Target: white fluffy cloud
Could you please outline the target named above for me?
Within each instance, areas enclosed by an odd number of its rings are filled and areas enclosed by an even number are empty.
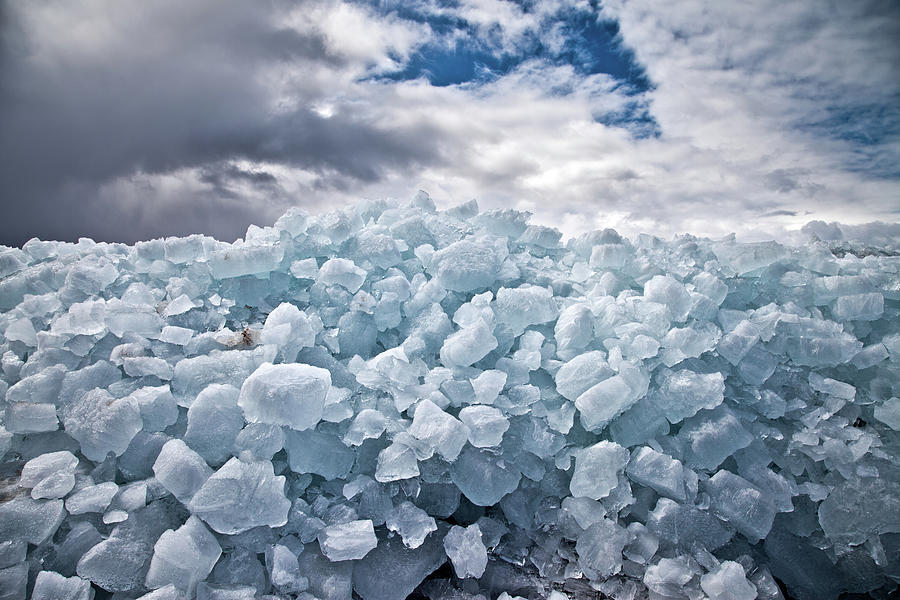
[[[0,146],[19,149],[19,163],[0,171],[4,189],[50,198],[42,203],[78,204],[70,228],[34,232],[43,235],[112,237],[130,222],[132,239],[198,229],[233,238],[250,222],[269,223],[288,205],[297,204],[315,212],[363,198],[408,198],[421,187],[443,207],[476,198],[483,207],[513,207],[533,211],[536,221],[560,227],[569,235],[600,227],[668,236],[680,232],[717,236],[734,231],[750,236],[780,235],[813,219],[851,223],[897,220],[900,185],[900,81],[900,17],[891,3],[861,2],[836,6],[816,2],[606,1],[599,13],[586,1],[518,3],[496,0],[417,3],[368,3],[311,1],[223,8],[219,3],[93,2],[22,4],[14,10],[4,39],[16,50],[7,84],[0,87],[0,108],[9,124],[50,122],[53,127],[12,127]],[[578,13],[617,22],[621,38],[653,85],[645,91],[551,58],[572,42],[558,16]],[[434,85],[426,79],[390,79],[430,46],[471,48],[500,57],[519,56],[513,68],[454,85]],[[636,105],[647,108],[659,135],[635,136],[635,122],[606,115],[626,115]],[[116,225],[105,228],[78,222],[77,214],[105,214]],[[37,186],[21,174],[30,169],[56,182]],[[39,218],[23,209],[21,222],[9,226],[20,232]]]

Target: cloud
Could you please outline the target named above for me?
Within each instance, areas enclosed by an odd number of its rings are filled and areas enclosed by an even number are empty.
[[[809,219],[850,223],[897,220],[900,162],[900,18],[892,2],[861,2],[829,8],[812,1],[749,3],[617,1],[523,2],[331,2],[316,0],[240,4],[84,0],[80,2],[6,3],[0,26],[0,187],[4,202],[0,242],[18,244],[31,237],[74,239],[80,236],[126,241],[199,231],[234,240],[252,223],[268,224],[290,204],[316,212],[364,198],[406,198],[422,187],[443,207],[476,197],[482,206],[531,209],[536,221],[562,227],[568,235],[611,225],[630,235],[644,230],[666,236],[685,231],[714,236],[757,229],[756,237],[798,229]]]

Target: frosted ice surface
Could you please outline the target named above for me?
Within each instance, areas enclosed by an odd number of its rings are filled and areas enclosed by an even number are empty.
[[[180,439],[173,439],[166,442],[161,449],[153,465],[153,472],[157,480],[182,503],[188,503],[194,495],[214,472],[202,457]]]
[[[318,539],[322,552],[330,561],[356,560],[362,558],[376,547],[378,543],[371,520],[357,520],[326,527],[319,535]]]
[[[65,507],[68,513],[74,515],[89,513],[100,513],[104,512],[118,491],[118,485],[113,482],[103,482],[98,484],[87,486],[70,495],[65,501]]]
[[[630,479],[642,485],[651,487],[661,495],[683,503],[692,500],[697,491],[697,474],[684,467],[680,461],[646,446],[642,446],[634,451],[626,468],[626,473]]]
[[[34,588],[30,597],[33,600],[91,600],[95,594],[90,585],[90,581],[77,577],[71,577],[67,578],[53,571],[40,571],[35,579]]]
[[[895,397],[891,397],[879,405],[874,408],[874,415],[876,419],[887,425],[892,429],[896,431],[900,431],[900,398]]]
[[[709,494],[711,510],[718,516],[743,534],[752,542],[765,538],[772,526],[775,515],[775,508],[770,497],[748,481],[726,470],[720,470],[704,484],[704,490]]]
[[[383,483],[407,479],[418,476],[420,472],[416,452],[413,448],[395,439],[393,443],[379,452],[374,476],[376,480]]]
[[[414,418],[409,430],[411,435],[432,447],[449,462],[454,461],[467,441],[469,430],[460,420],[445,412],[431,401],[426,399],[419,403],[416,407]]]
[[[346,447],[339,438],[333,435],[314,430],[296,431],[286,429],[284,445],[288,455],[288,459],[291,470],[297,473],[309,473],[319,475],[329,480],[346,477],[354,463],[356,455],[352,448]]]
[[[421,546],[415,549],[406,548],[398,536],[391,537],[381,540],[376,548],[367,553],[363,559],[353,566],[353,590],[364,600],[405,600],[425,578],[447,561],[439,533],[429,536]]]
[[[566,398],[573,401],[596,384],[614,375],[615,371],[607,364],[605,352],[600,351],[591,351],[579,355],[573,358],[560,367],[556,374],[555,381],[557,391]]]
[[[318,277],[318,281],[326,285],[339,285],[345,288],[352,293],[357,292],[362,285],[366,277],[366,271],[360,268],[351,260],[340,258],[333,258],[326,261],[319,270]]]
[[[278,527],[286,523],[290,502],[284,495],[285,477],[275,476],[271,462],[265,461],[245,463],[233,457],[204,482],[191,499],[188,506],[192,513],[198,516],[217,532],[232,535],[260,526]]]
[[[517,487],[521,477],[520,471],[512,464],[500,457],[487,451],[468,446],[463,449],[455,462],[451,465],[450,474],[453,482],[466,497],[474,504],[480,506],[492,506]]]
[[[479,448],[496,446],[500,445],[503,435],[509,428],[509,422],[498,409],[490,406],[467,406],[459,411],[459,420],[468,427],[468,440],[474,446]]]
[[[713,470],[736,451],[747,446],[753,441],[753,437],[743,426],[735,414],[727,408],[720,406],[713,410],[701,412],[684,423],[678,435],[685,445],[684,457],[687,465],[700,469]]]
[[[673,320],[677,322],[682,322],[686,320],[692,304],[690,296],[682,283],[668,275],[655,275],[644,284],[644,297],[650,301],[666,305]]]
[[[673,371],[663,369],[658,377],[659,387],[654,391],[653,398],[660,411],[664,414],[669,422],[675,424],[688,417],[692,416],[702,409],[710,409],[715,407],[723,401],[725,388],[724,379],[721,373],[698,373],[688,369]]]
[[[180,528],[163,532],[155,544],[153,554],[145,581],[147,587],[153,589],[171,584],[188,594],[193,594],[198,583],[207,577],[221,554],[221,548],[215,537],[198,518],[191,516]]]
[[[581,394],[575,401],[575,405],[579,412],[582,425],[586,430],[593,431],[601,429],[607,425],[610,421],[622,413],[638,400],[623,375],[615,375],[597,383]]]
[[[21,540],[35,545],[39,545],[53,535],[65,517],[65,513],[63,500],[35,500],[28,496],[18,496],[0,505],[0,540],[9,541]]]
[[[386,525],[388,530],[399,533],[405,546],[411,549],[415,549],[422,545],[429,534],[437,530],[436,520],[425,511],[408,501],[404,501],[386,518]]]
[[[187,427],[183,438],[185,443],[204,458],[207,463],[213,466],[220,466],[231,456],[234,442],[244,423],[241,409],[238,405],[239,390],[229,385],[213,384],[203,390],[192,403],[187,412]]]
[[[494,309],[500,322],[504,323],[515,335],[521,334],[528,326],[550,322],[558,316],[559,310],[550,289],[531,285],[523,285],[516,288],[510,288],[502,287],[498,290],[494,304]]]
[[[446,553],[452,564],[457,577],[462,578],[471,577],[478,578],[482,576],[485,570],[488,560],[486,548],[482,540],[482,535],[478,524],[473,524],[466,527],[452,526],[444,537],[443,544]]]
[[[606,497],[618,484],[618,475],[623,471],[629,460],[629,453],[626,449],[612,442],[606,441],[601,441],[580,451],[576,456],[574,470],[569,488],[573,496],[590,498],[596,500]]]
[[[80,443],[82,453],[91,460],[101,462],[110,451],[118,457],[125,451],[133,438],[143,427],[139,405],[133,398],[128,397],[116,399],[105,390],[95,389],[84,394],[64,409],[63,424],[67,433]]]
[[[604,518],[591,525],[577,537],[576,547],[579,557],[578,564],[587,577],[594,580],[602,580],[618,572],[622,567],[622,552],[628,540],[628,535],[625,529],[609,519]]]
[[[738,562],[730,561],[724,561],[714,570],[702,576],[700,582],[701,587],[711,600],[754,600],[757,596],[757,588],[746,579],[744,568]]]
[[[490,327],[483,320],[479,320],[475,324],[461,329],[447,337],[442,346],[440,352],[441,363],[448,367],[464,367],[469,366],[485,357],[491,351],[497,347],[498,343]]]
[[[297,430],[306,430],[314,427],[321,419],[327,393],[331,385],[331,375],[326,369],[304,364],[277,364],[264,363],[251,374],[242,385],[238,405],[243,409],[245,418],[251,422],[258,422],[287,426]]]
[[[464,239],[450,244],[434,253],[426,267],[444,288],[459,292],[464,292],[486,288],[494,282],[502,264],[508,254],[507,245],[496,238],[483,237],[474,240]]]
[[[243,452],[249,452],[251,456],[258,460],[269,460],[284,447],[284,433],[281,427],[275,425],[263,423],[247,423],[236,436],[234,448],[235,454],[239,455]]]
[[[75,484],[75,469],[78,464],[78,459],[70,451],[61,451],[43,454],[25,463],[19,481],[19,485],[26,488],[31,488],[31,497],[37,499],[52,499],[64,497],[71,491]]]

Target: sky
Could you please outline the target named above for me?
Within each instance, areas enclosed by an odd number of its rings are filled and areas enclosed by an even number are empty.
[[[893,0],[755,0],[751,3],[692,0],[517,0],[261,0],[257,2],[158,0],[0,0],[0,244],[19,245],[29,239],[131,241],[199,232],[230,241],[242,236],[249,224],[269,225],[291,205],[315,214],[367,199],[407,201],[421,188],[443,209],[475,198],[482,209],[509,208],[532,211],[534,222],[559,227],[567,236],[610,226],[630,236],[643,231],[666,238],[680,232],[717,238],[734,231],[746,239],[779,237],[813,220],[851,224],[900,221],[900,4]]]

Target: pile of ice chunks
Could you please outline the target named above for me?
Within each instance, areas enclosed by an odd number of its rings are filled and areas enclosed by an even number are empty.
[[[229,245],[200,235],[134,244],[30,242],[0,251],[1,454],[0,523],[0,598],[145,600],[287,598],[334,600],[577,598],[725,600],[828,599],[847,593],[887,597],[900,581],[900,256],[835,254],[815,239],[803,247],[679,237],[667,242],[648,235],[630,241],[607,229],[562,242],[559,231],[527,223],[529,214],[510,210],[480,212],[474,202],[439,212],[425,194],[404,206],[375,201],[312,218],[297,210]]]

